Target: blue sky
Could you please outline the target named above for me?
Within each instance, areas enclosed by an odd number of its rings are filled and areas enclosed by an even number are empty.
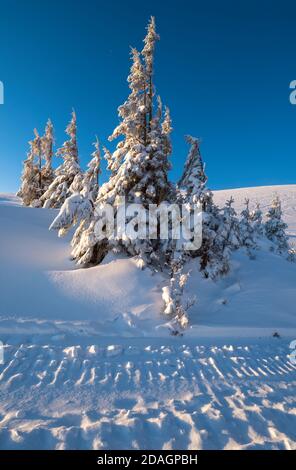
[[[161,39],[157,46],[155,70],[155,83],[164,103],[171,108],[174,129],[171,179],[176,180],[181,172],[187,150],[183,137],[186,132],[202,138],[202,153],[206,163],[210,186],[214,189],[259,185],[296,183],[296,154],[295,150],[296,108],[289,103],[289,83],[296,78],[295,46],[296,42],[296,3],[291,1],[215,0],[205,2],[196,0],[142,2],[133,0],[117,1],[83,0],[0,0],[0,78],[5,88],[5,104],[0,106],[0,191],[13,191],[17,189],[22,166],[34,126],[41,132],[48,117],[53,120],[58,147],[64,140],[64,130],[73,106],[77,113],[81,164],[85,168],[96,133],[104,145],[118,121],[117,108],[125,99],[128,93],[126,79],[129,69],[129,46],[141,47],[149,15],[154,14]]]

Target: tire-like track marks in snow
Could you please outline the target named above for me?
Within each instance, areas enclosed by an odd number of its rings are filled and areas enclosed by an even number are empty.
[[[296,400],[295,396],[296,366],[290,362],[288,344],[273,339],[269,344],[215,346],[174,343],[163,344],[155,342],[141,346],[125,343],[120,345],[89,346],[33,345],[24,344],[20,346],[9,345],[5,347],[5,364],[0,366],[0,449],[11,449],[183,449],[296,449]]]

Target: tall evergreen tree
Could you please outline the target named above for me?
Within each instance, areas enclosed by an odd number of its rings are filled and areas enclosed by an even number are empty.
[[[186,196],[187,200],[191,200],[193,196],[198,200],[202,197],[202,191],[205,186],[207,179],[205,172],[205,167],[203,163],[200,151],[200,140],[189,135],[185,136],[187,143],[191,146],[185,163],[184,168],[183,174],[178,184],[181,189],[184,188],[186,192]]]
[[[171,148],[170,140],[171,124],[169,110],[166,108],[164,116],[160,99],[158,99],[158,107],[154,116],[153,111],[153,70],[154,48],[157,37],[155,30],[155,22],[153,17],[149,24],[144,48],[142,54],[144,61],[141,60],[141,56],[136,49],[132,49],[132,64],[128,80],[130,93],[126,101],[118,109],[121,121],[108,140],[112,140],[122,137],[112,155],[105,151],[109,168],[111,172],[110,180],[101,187],[95,205],[111,204],[115,209],[116,216],[117,203],[124,198],[126,205],[140,203],[148,210],[149,204],[159,204],[169,198],[171,187],[168,181],[167,173],[170,166],[168,159]],[[85,229],[86,235],[79,237],[78,247],[75,242],[73,252],[78,262],[96,263],[103,257],[102,246],[105,250],[113,248],[122,249],[133,255],[137,255],[143,260],[143,264],[150,261],[150,255],[158,249],[159,241],[143,240],[139,239],[133,240],[126,236],[113,237],[103,245],[93,232],[95,221],[91,221]]]
[[[53,125],[50,119],[48,119],[45,129],[44,135],[41,140],[41,145],[42,153],[45,163],[41,170],[42,188],[42,195],[45,192],[53,181],[54,177],[54,172],[52,166],[53,152],[54,138]]]
[[[60,209],[59,213],[52,223],[49,229],[57,230],[60,237],[66,235],[70,228],[78,225],[73,238],[76,244],[80,238],[82,231],[86,224],[90,222],[93,216],[94,208],[94,201],[98,192],[98,177],[101,171],[100,168],[101,159],[99,143],[98,138],[94,144],[95,148],[94,152],[92,154],[92,158],[88,164],[88,169],[82,176],[76,191],[72,182],[73,192],[65,201]]]
[[[34,206],[37,204],[39,195],[39,179],[38,168],[35,163],[34,153],[33,152],[31,142],[30,145],[30,150],[27,155],[27,157],[23,164],[23,170],[21,178],[21,184],[19,189],[16,195],[21,198],[24,205],[27,206]]]
[[[27,158],[24,162],[24,166],[22,175],[21,180],[21,184],[20,188],[16,194],[22,199],[24,205],[28,206],[37,207],[41,206],[39,200],[42,194],[42,139],[39,135],[37,130],[34,128],[34,138],[29,143],[30,149],[27,155]]]
[[[188,155],[185,164],[183,174],[178,184],[179,190],[181,194],[179,200],[184,203],[195,204],[200,202],[202,210],[202,242],[201,247],[197,250],[186,254],[189,256],[198,257],[200,264],[200,268],[205,277],[215,278],[220,275],[228,273],[229,267],[229,258],[228,249],[226,249],[228,232],[224,226],[226,222],[225,218],[213,200],[213,193],[206,187],[207,179],[205,169],[200,150],[200,144],[199,140],[191,136],[185,137],[190,147]]]
[[[35,127],[34,132],[35,138],[30,142],[33,153],[37,161],[38,181],[38,199],[41,197],[42,193],[42,154],[42,137],[40,137],[38,132],[36,128]],[[37,205],[37,200],[36,203]]]
[[[93,145],[94,145],[95,149],[92,154],[91,153],[92,158],[88,164],[88,169],[84,175],[83,184],[83,188],[82,190],[83,194],[93,201],[95,201],[97,197],[99,188],[99,176],[101,173],[101,156],[100,145],[97,137],[96,140]]]
[[[147,112],[146,121],[149,125],[147,127],[145,122],[145,128],[148,132],[150,131],[153,114],[153,102],[154,88],[153,84],[154,62],[154,57],[155,47],[156,41],[160,39],[158,34],[156,33],[156,29],[155,18],[151,15],[150,21],[147,27],[147,33],[144,40],[144,47],[142,50],[142,55],[144,59],[145,69],[146,86],[144,91],[144,95],[145,107]]]
[[[76,115],[73,110],[71,120],[66,129],[66,134],[70,137],[57,152],[57,156],[62,157],[63,163],[55,170],[55,178],[41,198],[44,207],[49,208],[60,208],[66,199],[71,193],[73,191],[77,189],[76,187],[70,189],[75,177],[77,177],[78,181],[81,181],[81,172],[78,160],[77,135]]]

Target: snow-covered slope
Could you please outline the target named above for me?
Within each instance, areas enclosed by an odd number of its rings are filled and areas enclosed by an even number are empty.
[[[232,196],[235,200],[234,204],[235,210],[240,211],[243,207],[245,198],[250,198],[250,205],[259,202],[263,212],[266,212],[273,197],[277,195],[280,197],[285,220],[288,225],[288,233],[290,234],[291,242],[294,238],[296,243],[296,185],[283,185],[281,186],[271,186],[259,187],[243,188],[227,190],[223,190],[214,192],[215,200],[216,203],[221,205]]]
[[[32,324],[41,332],[58,329],[91,331],[104,336],[120,335],[125,336],[167,336],[166,320],[161,314],[162,305],[161,288],[168,280],[160,275],[152,274],[149,270],[139,271],[133,259],[108,256],[102,265],[88,269],[78,269],[70,259],[69,239],[58,239],[55,232],[50,232],[48,228],[55,214],[54,210],[23,208],[14,196],[0,195],[0,331],[30,331]],[[272,329],[295,329],[289,333],[296,336],[296,314],[295,265],[286,261],[279,256],[264,252],[258,252],[256,260],[251,261],[241,252],[236,252],[233,257],[231,273],[224,279],[214,282],[201,278],[196,260],[191,263],[191,275],[187,292],[189,296],[196,295],[197,301],[190,311],[191,328],[187,335],[237,335],[251,336],[261,334],[269,335]],[[296,234],[296,185],[219,191],[214,194],[219,205],[233,194],[237,210],[241,210],[245,198],[249,197],[252,205],[258,199],[265,210],[276,192],[281,198],[292,241]]]
[[[251,261],[241,252],[234,253],[230,275],[216,283],[201,278],[195,260],[190,264],[191,273],[187,295],[196,294],[197,301],[190,311],[191,328],[178,337],[171,336],[165,319],[161,314],[161,290],[167,279],[161,275],[139,270],[132,259],[109,256],[101,266],[89,269],[77,269],[69,259],[69,240],[58,238],[47,229],[55,214],[52,210],[23,208],[14,196],[0,194],[0,339],[4,344],[4,362],[0,367],[0,449],[58,448],[128,449],[132,448],[153,449],[256,449],[296,449],[296,367],[289,359],[289,342],[296,337],[296,266],[271,253],[259,252],[256,260]],[[221,204],[232,194],[240,211],[245,197],[259,201],[265,209],[276,191],[281,197],[292,243],[296,235],[296,186],[252,188],[215,192],[215,199]],[[272,337],[276,330],[281,337]]]
[[[70,259],[70,250],[69,239],[58,239],[55,232],[50,232],[48,228],[56,212],[48,209],[36,209],[21,207],[14,196],[0,196],[0,332],[10,327],[25,330],[27,324],[30,330],[31,326],[27,320],[38,320],[40,331],[64,325],[69,328],[71,324],[75,329],[75,324],[80,321],[85,325],[92,321],[91,329],[107,335],[118,334],[140,334],[151,326],[151,318],[159,324],[161,305],[161,289],[159,285],[163,280],[159,276],[151,274],[149,270],[142,272],[137,268],[134,260],[125,258],[108,256],[101,266],[88,269],[77,269]],[[14,318],[13,322],[9,322],[10,317]]]

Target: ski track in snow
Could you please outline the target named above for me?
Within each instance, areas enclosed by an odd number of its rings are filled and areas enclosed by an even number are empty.
[[[296,321],[294,317],[295,294],[294,267],[281,259],[263,254],[255,261],[248,261],[242,253],[235,254],[232,274],[217,283],[205,282],[193,271],[190,290],[195,290],[199,301],[189,314],[194,326],[181,337],[169,337],[165,319],[159,315],[161,286],[164,281],[159,274],[152,277],[136,269],[132,260],[112,260],[102,266],[87,270],[75,269],[68,259],[69,251],[68,241],[58,239],[46,230],[53,214],[46,210],[20,208],[16,197],[0,194],[1,223],[0,266],[0,339],[5,345],[4,364],[0,364],[0,449],[296,449],[296,366],[289,361],[289,341],[296,338]],[[273,195],[279,193],[292,242],[296,235],[296,185],[283,187],[248,188],[215,192],[215,199],[220,205],[232,194],[239,212],[246,196],[254,203],[257,199],[265,210]],[[271,337],[275,329],[280,332],[280,338]],[[33,282],[35,286],[35,298],[29,290]],[[277,291],[271,292],[272,283],[277,283]],[[110,300],[111,284],[115,289]],[[37,315],[41,303],[43,311]],[[276,273],[271,274],[276,262]],[[256,280],[253,274],[256,266]]]
[[[272,339],[261,344],[209,346],[170,341],[161,343],[153,341],[134,345],[90,345],[65,347],[61,345],[33,345],[9,346],[5,348],[6,364],[1,366],[0,381],[0,449],[190,449],[296,449],[296,399],[295,395],[296,369],[287,356],[288,344],[279,339]]]

